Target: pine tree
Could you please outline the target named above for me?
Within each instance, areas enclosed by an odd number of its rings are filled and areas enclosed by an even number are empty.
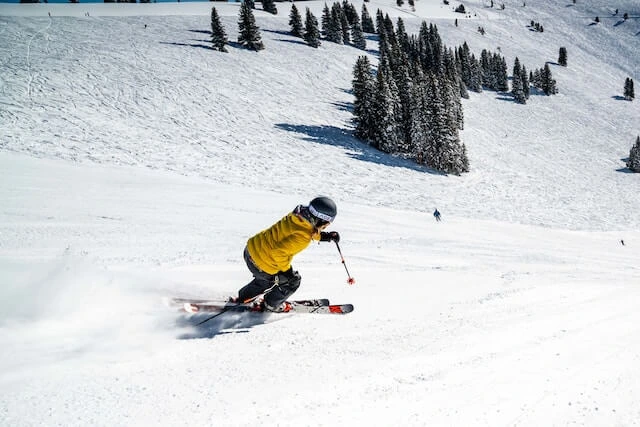
[[[378,69],[376,87],[376,91],[374,101],[374,115],[373,119],[375,124],[371,140],[372,146],[386,153],[395,153],[400,142],[400,133],[397,119],[399,111],[399,101],[397,93],[397,88],[393,79],[391,76],[390,67],[387,61],[383,59]]]
[[[456,175],[468,171],[468,160],[466,156],[466,149],[459,139],[458,127],[453,108],[451,96],[455,91],[447,86],[446,82],[433,75],[429,78],[427,108],[430,138],[430,144],[425,153],[425,164],[437,170]]]
[[[344,44],[350,44],[351,42],[350,28],[350,24],[345,12],[339,3],[335,3],[339,6],[335,9],[337,9],[340,20],[340,25],[342,33],[342,39]]]
[[[368,33],[375,33],[375,27],[372,19],[367,9],[365,4],[363,2],[361,15],[362,27],[363,32]]]
[[[258,27],[255,22],[255,18],[249,2],[245,1],[240,5],[239,20],[238,22],[239,28],[238,42],[249,49],[257,51],[264,49],[264,45],[261,40],[261,35]]]
[[[262,0],[262,2],[263,10],[267,12],[275,15],[278,13],[277,8],[275,2],[275,0]]]
[[[559,65],[567,67],[567,49],[564,47],[560,47],[559,52],[559,57],[558,61]]]
[[[386,32],[390,39],[394,39],[394,41],[397,40],[396,37],[394,26],[393,22],[388,14],[385,14],[384,21],[384,28]]]
[[[372,138],[374,126],[374,89],[375,83],[372,72],[370,62],[366,56],[359,56],[356,62],[353,73],[354,77],[352,83],[354,98],[354,108],[353,113],[355,117],[355,136],[361,139],[369,142]]]
[[[626,163],[627,167],[634,172],[640,172],[640,136],[638,136],[636,140],[635,145],[631,148],[630,152],[629,157]]]
[[[497,88],[497,90],[505,92],[509,90],[508,81],[507,63],[505,58],[500,56],[497,60],[496,63]]]
[[[553,78],[551,72],[549,65],[546,63],[541,73],[541,80],[542,89],[546,95],[552,95],[557,93],[556,82]]]
[[[476,59],[475,55],[471,54],[471,71],[469,89],[475,92],[480,93],[482,92],[482,70],[480,65],[480,61]],[[462,98],[468,98],[468,94],[467,96]]]
[[[320,32],[318,26],[318,22],[316,18],[307,6],[306,11],[305,28],[304,35],[303,39],[308,43],[307,44],[315,48],[319,47],[321,43],[320,38]]]
[[[355,47],[362,50],[366,50],[366,46],[367,46],[365,37],[361,26],[359,18],[356,13],[354,20],[355,21],[352,25],[351,28],[352,42]]]
[[[322,34],[325,38],[326,37],[330,29],[331,23],[331,12],[329,8],[325,2],[321,19],[322,29]]]
[[[227,35],[220,21],[219,16],[215,7],[213,7],[211,13],[211,21],[212,43],[214,49],[223,52],[227,52],[225,45],[228,43]]]
[[[512,84],[512,90],[511,92],[514,97],[515,101],[520,104],[526,104],[526,97],[523,88],[522,75],[522,71],[519,59],[516,57],[514,62]]]
[[[634,84],[633,79],[629,78],[625,78],[624,92],[624,96],[625,100],[632,101],[635,97],[634,88]]]
[[[525,66],[523,65],[522,64],[521,71],[521,78],[523,90],[524,96],[525,94],[525,99],[529,99],[530,95],[530,83],[527,71]]]
[[[396,33],[396,38],[398,42],[399,46],[405,53],[409,52],[410,48],[409,37],[407,33],[405,28],[404,21],[399,17],[397,21],[396,28],[397,28]]]
[[[426,154],[431,144],[431,134],[428,120],[427,109],[427,94],[428,90],[425,76],[421,68],[417,66],[414,73],[414,85],[412,89],[411,122],[410,129],[410,150],[417,163],[421,164],[425,162],[426,158]]]
[[[327,42],[328,41],[335,43],[342,44],[343,42],[343,36],[341,18],[341,14],[335,6],[331,8],[330,17],[327,28],[325,30]]]
[[[383,12],[379,9],[377,9],[376,16],[376,33],[380,35],[383,30],[384,32],[384,17]]]
[[[350,26],[354,24],[355,20],[358,15],[356,10],[354,6],[346,0],[343,0],[342,4],[342,8],[344,12]]]
[[[295,4],[292,4],[290,15],[289,23],[291,30],[291,34],[297,37],[303,37],[303,28],[302,19],[300,14]]]

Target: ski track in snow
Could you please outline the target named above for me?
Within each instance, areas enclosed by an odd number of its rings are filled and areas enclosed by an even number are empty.
[[[389,0],[366,3],[373,18],[378,7],[404,19],[408,32],[417,32],[423,16],[434,21],[450,48],[467,41],[473,52],[500,49],[511,69],[516,54],[529,71],[556,60],[560,45],[569,48],[569,67],[550,66],[561,93],[552,97],[533,95],[526,106],[515,105],[506,95],[487,91],[464,101],[465,129],[461,134],[471,158],[471,172],[460,177],[444,176],[366,147],[351,137],[351,70],[360,51],[327,43],[313,50],[286,34],[289,3],[278,3],[277,17],[255,11],[267,50],[256,53],[231,46],[227,55],[209,50],[210,7],[218,8],[231,41],[237,39],[237,3],[0,5],[0,344],[5,351],[0,356],[0,425],[182,425],[187,420],[213,425],[519,425],[635,425],[640,417],[639,374],[640,228],[637,174],[626,173],[623,163],[638,132],[639,104],[619,100],[625,76],[638,81],[638,19],[623,23],[607,18],[598,26],[588,25],[594,16],[611,14],[609,2],[527,5],[505,0],[506,10],[490,9],[481,1],[466,1],[471,18],[463,18],[438,1],[419,0],[415,13]],[[230,314],[193,328],[203,316],[184,316],[162,304],[163,296],[226,298],[249,279],[241,254],[247,238],[319,193],[332,196],[340,207],[336,223],[348,268],[358,282],[349,287],[335,247],[329,244],[313,245],[294,260],[304,279],[296,298],[324,297],[356,305],[348,316]],[[620,0],[620,14],[638,9],[633,0]],[[525,28],[531,20],[543,23],[545,33],[534,33]],[[314,12],[319,18],[324,2],[305,2]],[[370,38],[367,55],[376,63],[376,43]],[[436,224],[431,214],[437,206],[444,220]]]

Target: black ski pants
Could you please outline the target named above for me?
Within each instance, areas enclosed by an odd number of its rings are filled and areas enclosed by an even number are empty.
[[[238,297],[240,302],[248,300],[266,292],[265,297],[266,304],[272,307],[277,307],[286,300],[299,288],[301,281],[301,277],[299,273],[291,269],[285,272],[279,272],[274,275],[269,274],[259,269],[255,264],[249,253],[245,246],[244,255],[244,259],[250,272],[255,277],[252,281],[239,290]]]

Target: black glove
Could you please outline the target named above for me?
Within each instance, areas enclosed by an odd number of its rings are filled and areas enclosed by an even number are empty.
[[[287,281],[295,277],[295,274],[298,273],[294,271],[293,268],[291,268],[286,271],[280,272],[278,274]]]
[[[301,280],[301,276],[298,271],[295,271],[291,268],[286,271],[277,273],[277,276],[279,285],[284,285],[295,286],[299,285]]]
[[[336,231],[331,231],[329,232],[321,232],[320,235],[320,241],[328,242],[333,241],[337,243],[339,243],[340,239],[340,234]]]

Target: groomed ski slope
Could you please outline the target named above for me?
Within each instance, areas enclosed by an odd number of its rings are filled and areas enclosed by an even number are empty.
[[[529,70],[556,60],[559,46],[567,46],[570,67],[551,66],[561,93],[553,97],[533,96],[526,106],[515,105],[505,95],[488,92],[464,100],[465,128],[461,135],[469,151],[472,171],[460,177],[445,176],[365,147],[350,136],[351,69],[359,50],[325,43],[315,51],[286,34],[289,3],[279,3],[276,18],[256,11],[266,49],[256,54],[231,45],[228,55],[208,50],[209,11],[216,5],[232,41],[236,36],[237,5],[227,3],[27,5],[0,5],[0,347],[0,425],[182,425],[186,422],[220,426],[269,425],[488,425],[634,425],[640,417],[639,373],[640,234],[639,175],[626,172],[623,161],[638,134],[639,103],[620,100],[625,77],[639,81],[638,20],[603,19],[605,10],[633,11],[634,1],[526,5],[507,1],[504,12],[466,1],[472,17],[462,19],[434,1],[418,0],[416,13],[389,2],[367,3],[371,15],[380,6],[415,32],[423,18],[436,23],[446,43],[453,47],[465,40],[474,51],[500,48],[511,67],[516,54]],[[351,287],[334,245],[313,245],[294,260],[304,279],[296,298],[324,297],[356,305],[347,316],[228,316],[198,328],[162,304],[163,296],[224,297],[249,280],[241,255],[247,238],[318,194],[331,195],[338,204],[342,251],[356,284]],[[543,23],[545,33],[530,33],[525,26],[531,19]],[[323,2],[299,2],[299,9],[310,5],[319,17]],[[375,63],[377,43],[370,39],[368,54]],[[438,224],[431,214],[436,206],[444,217]],[[599,14],[601,25],[588,25]]]

